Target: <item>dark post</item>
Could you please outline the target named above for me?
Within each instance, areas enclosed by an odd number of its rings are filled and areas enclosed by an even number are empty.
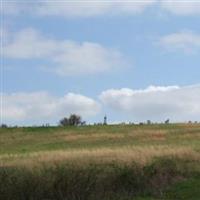
[[[104,119],[104,123],[102,124],[107,125],[107,116],[105,114]]]

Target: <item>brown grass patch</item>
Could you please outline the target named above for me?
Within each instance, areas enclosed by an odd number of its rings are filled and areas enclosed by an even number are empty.
[[[142,141],[151,140],[163,141],[167,139],[166,138],[167,135],[165,131],[150,131],[146,132],[141,135],[140,134],[140,138]]]
[[[77,135],[73,134],[67,135],[64,136],[65,141],[69,141],[84,140],[90,141],[91,140],[106,139],[119,139],[125,137],[125,135],[123,134],[110,134],[104,133],[101,133],[97,134],[87,134]]]

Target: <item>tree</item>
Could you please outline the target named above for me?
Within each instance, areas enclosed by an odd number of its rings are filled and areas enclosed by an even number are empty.
[[[81,124],[81,117],[79,115],[73,114],[71,116],[70,114],[69,121],[69,125],[76,126],[80,124]]]
[[[1,127],[2,128],[6,128],[9,127],[5,124],[1,124],[0,128]]]
[[[171,119],[167,119],[165,122],[165,124],[169,124],[170,120]]]
[[[69,121],[68,118],[64,117],[66,118],[64,118],[59,121],[59,125],[64,126],[68,126],[69,125]]]
[[[81,124],[82,123],[81,116],[75,114],[71,114],[68,119],[67,117],[66,119],[66,117],[60,120],[59,124],[62,126],[77,126]]]

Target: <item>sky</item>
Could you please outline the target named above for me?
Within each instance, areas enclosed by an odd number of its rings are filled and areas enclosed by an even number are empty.
[[[57,124],[61,118],[66,117],[73,113],[80,115],[89,123],[101,122],[106,114],[109,123],[130,122],[143,122],[149,120],[156,122],[162,122],[169,118],[172,122],[200,121],[200,0],[139,0],[111,1],[107,0],[97,1],[37,0],[22,1],[18,0],[1,0],[0,14],[1,18],[1,54],[1,123],[12,125],[26,125]]]

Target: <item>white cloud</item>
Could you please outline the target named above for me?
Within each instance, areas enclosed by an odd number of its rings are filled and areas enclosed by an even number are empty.
[[[56,122],[63,117],[73,113],[79,114],[86,120],[93,116],[96,116],[104,105],[104,110],[109,114],[110,109],[114,111],[114,115],[109,116],[117,116],[114,120],[122,119],[134,121],[143,121],[149,119],[155,121],[162,121],[169,118],[173,121],[178,121],[199,120],[200,114],[200,85],[184,87],[174,86],[163,87],[157,86],[151,86],[142,90],[134,90],[126,88],[115,90],[114,89],[103,91],[99,97],[103,105],[102,106],[96,101],[88,97],[79,94],[69,93],[62,97],[53,96],[46,92],[23,93],[3,94],[3,121],[7,123],[44,123],[49,121]],[[113,118],[109,118],[111,122]]]
[[[195,15],[200,14],[200,1],[198,0],[178,0],[162,0],[161,3],[161,7],[166,10],[172,13],[172,14],[181,15]]]
[[[10,40],[7,44],[7,45],[3,47],[4,53],[6,57],[13,58],[25,59],[36,58],[44,58],[53,56],[55,54],[59,53],[61,42],[49,39],[47,39],[44,37],[37,31],[31,28],[28,28],[16,33],[10,34]]]
[[[166,48],[167,50],[174,51],[180,50],[186,52],[194,52],[198,50],[200,50],[200,34],[195,33],[190,31],[183,31],[181,32],[173,33],[162,37],[160,38],[159,43],[162,47]]]
[[[105,1],[107,0],[101,1],[102,0],[88,1],[83,0],[75,1],[46,1],[34,0],[36,1],[26,2],[8,1],[3,3],[3,8],[4,14],[11,15],[29,14],[30,15],[42,17],[45,16],[53,16],[62,17],[66,19],[77,18],[85,18],[101,16],[132,15],[140,14],[152,6],[156,6],[163,11],[167,11],[170,13],[181,16],[198,15],[200,14],[200,1],[198,0],[148,0],[124,1],[117,1],[111,0]]]
[[[142,13],[146,8],[154,4],[157,0],[130,1],[100,1],[102,0],[88,1],[83,0],[75,1],[39,1],[35,0],[37,1],[27,3],[25,2],[4,2],[4,14],[13,14],[28,13],[33,15],[42,16],[58,16],[66,18],[72,18],[85,17],[83,18],[105,15],[112,15],[129,14],[129,15]]]
[[[200,116],[200,85],[195,86],[181,87],[176,86],[162,87],[151,86],[146,89],[142,90],[123,89],[115,90],[109,90],[105,91],[100,95],[100,99],[107,108],[110,108],[119,114],[125,114],[127,118],[130,118],[137,121],[150,119],[159,121],[164,119],[169,118],[175,121],[192,120],[198,120]]]
[[[87,42],[83,42],[81,43],[70,40],[60,40],[50,39],[44,36],[39,32],[31,28],[28,28],[16,33],[4,47],[4,55],[9,58],[20,59],[42,59],[46,61],[50,61],[52,66],[47,69],[54,72],[60,75],[66,76],[71,75],[88,74],[92,74],[102,72],[120,67],[126,65],[125,59],[121,53],[117,50],[112,48],[108,48],[101,45],[97,43]]]
[[[17,121],[15,122],[24,121],[34,121],[44,122],[50,120],[58,120],[63,117],[67,116],[72,113],[79,114],[85,118],[96,115],[100,110],[100,105],[94,100],[88,97],[79,94],[69,93],[62,97],[56,97],[49,94],[45,92],[36,92],[32,93],[23,93],[3,94],[3,121],[10,122]]]
[[[137,14],[142,12],[148,7],[152,5],[157,1],[155,0],[135,1],[128,1],[130,2],[124,1],[99,1],[86,1],[82,0],[84,1],[72,2],[59,3],[55,2],[45,2],[40,5],[40,7],[38,7],[37,12],[40,15],[47,15],[62,16],[67,18],[76,17],[88,17],[102,15],[106,15],[127,14]]]

